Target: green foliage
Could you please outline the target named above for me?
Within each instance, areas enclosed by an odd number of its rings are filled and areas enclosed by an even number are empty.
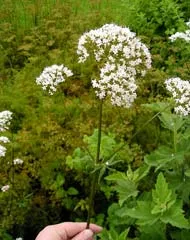
[[[168,37],[177,31],[182,31],[186,29],[185,23],[188,19],[190,10],[189,1],[163,0],[136,0],[132,1],[126,0],[100,0],[30,1],[0,1],[0,110],[9,110],[13,112],[13,118],[10,128],[10,133],[5,133],[11,140],[6,157],[0,159],[0,188],[8,182],[11,186],[10,192],[0,192],[0,239],[11,240],[23,235],[24,239],[35,239],[37,233],[46,225],[64,221],[85,221],[90,184],[89,175],[98,174],[98,184],[95,200],[93,220],[106,227],[100,239],[117,239],[164,240],[169,239],[184,240],[189,238],[189,223],[190,171],[190,124],[188,117],[182,118],[172,113],[172,105],[168,98],[163,81],[171,76],[178,76],[189,80],[189,61],[190,45],[183,41],[170,42]],[[144,80],[139,78],[138,98],[132,109],[116,109],[105,102],[103,116],[103,129],[100,156],[101,162],[95,165],[98,133],[96,129],[98,112],[95,97],[90,88],[90,80],[95,76],[96,66],[91,60],[82,67],[76,60],[77,40],[84,32],[110,22],[130,27],[149,46],[153,61],[153,67]],[[35,80],[44,67],[65,62],[73,71],[75,77],[59,87],[59,91],[51,98],[36,85]],[[17,157],[23,158],[24,163],[21,167],[7,164]]]
[[[114,181],[116,184],[116,186],[112,188],[115,190],[116,190],[119,196],[119,204],[121,205],[131,197],[136,197],[138,194],[138,185],[140,180],[148,174],[149,168],[147,165],[142,166],[137,169],[137,170],[134,171],[133,172],[129,164],[129,168],[127,171],[126,175],[122,172],[114,173],[106,177],[106,180],[110,181]]]
[[[123,214],[123,215],[127,215],[133,218],[136,218],[137,220],[136,224],[141,226],[152,225],[156,223],[158,221],[160,221],[166,224],[170,224],[173,226],[180,228],[185,228],[189,229],[189,223],[187,219],[185,219],[183,212],[184,212],[182,208],[182,201],[180,201],[176,199],[176,195],[172,192],[172,190],[168,188],[168,184],[165,179],[163,174],[161,173],[157,176],[157,181],[155,185],[155,189],[152,190],[152,199],[149,201],[137,201],[137,206],[131,209],[127,208],[126,208],[124,213]]]
[[[105,231],[101,234],[100,239],[115,240],[125,240],[129,239],[127,237],[129,230],[129,229],[126,230],[119,234],[113,229],[112,229],[108,231]]]
[[[125,151],[125,157],[122,151],[117,153],[116,151],[121,147],[122,143],[117,143],[114,135],[110,133],[106,134],[102,133],[101,142],[101,148],[100,150],[101,154],[100,156],[101,162],[96,165],[98,166],[95,166],[95,170],[99,170],[101,175],[102,176],[106,170],[107,169],[111,169],[113,165],[118,164],[116,163],[124,162],[126,163],[131,161],[132,152],[129,149],[127,145],[124,147]],[[74,151],[72,156],[67,156],[66,161],[67,166],[72,169],[74,169],[80,172],[84,172],[89,173],[89,171],[93,171],[94,169],[94,160],[96,157],[97,147],[98,131],[96,128],[91,136],[87,136],[85,135],[83,139],[85,145],[84,150],[80,148],[76,148]],[[128,150],[130,151],[126,154],[127,149]],[[111,154],[115,152],[116,152],[113,156]]]

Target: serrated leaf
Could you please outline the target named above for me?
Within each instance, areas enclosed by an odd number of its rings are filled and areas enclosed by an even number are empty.
[[[155,214],[154,216],[151,212],[151,210],[152,202],[148,201],[137,201],[137,205],[136,207],[131,209],[127,208],[125,210],[123,213],[123,216],[127,215],[133,218],[138,219],[137,224],[142,225],[151,225],[155,223],[159,218],[159,216]]]
[[[175,203],[175,197],[172,193],[172,189],[171,191],[168,187],[168,185],[164,177],[163,173],[160,173],[157,178],[157,181],[155,186],[155,190],[152,190],[152,198],[155,205],[152,210],[152,214],[162,213],[164,212]]]
[[[159,118],[161,121],[163,125],[163,127],[168,129],[172,131],[172,132],[176,132],[177,131],[182,127],[185,122],[183,118],[180,116],[175,114],[167,113],[162,113],[159,117]]]
[[[182,163],[184,160],[184,151],[176,152],[174,153],[173,149],[170,148],[166,146],[160,146],[159,148],[150,154],[145,156],[144,159],[146,164],[150,165],[148,166],[152,166],[156,167],[156,171],[159,169],[163,169],[168,166],[166,165],[171,162],[175,162]],[[173,165],[170,165],[170,169],[172,166]]]
[[[100,159],[104,159],[110,156],[110,153],[114,151],[113,150],[116,145],[116,141],[114,139],[115,136],[114,135],[110,133],[107,135],[102,132],[101,139]],[[97,149],[98,133],[98,129],[95,129],[92,135],[90,136],[84,136],[83,140],[88,146],[89,151],[90,151],[94,158],[96,157]]]
[[[116,172],[118,173],[114,173],[109,175],[105,177],[106,180],[111,181],[116,181],[120,179],[126,179],[127,180],[128,179],[126,175],[122,172]]]
[[[146,176],[147,176],[148,172],[149,174],[150,166],[146,164],[144,164],[141,166],[136,170],[135,170],[134,174],[135,172],[135,176],[137,176],[135,180],[138,182],[139,181]]]
[[[140,226],[140,230],[141,234],[140,240],[166,240],[166,224],[162,223],[164,222],[159,221],[157,222],[155,223],[157,224],[142,226]]]
[[[118,192],[119,196],[119,204],[122,206],[124,202],[128,200],[128,198],[133,197],[131,196],[135,197],[137,196],[139,191],[138,192],[137,187],[135,183],[128,180],[120,180],[118,181],[117,182],[117,186],[114,187],[117,192]]]
[[[176,201],[176,203],[169,209],[163,215],[160,219],[165,223],[168,223],[175,227],[189,229],[190,227],[188,220],[184,217],[182,206],[182,202],[180,201]]]
[[[118,234],[116,230],[112,228],[108,231],[109,230],[104,230],[102,234],[100,235],[102,236],[101,239],[112,240],[125,240],[127,239],[128,231],[129,233],[129,228],[122,232],[123,233]]]
[[[120,172],[113,174],[106,177],[106,180],[116,181],[116,185],[112,188],[118,193],[119,197],[119,204],[121,205],[131,197],[136,197],[138,193],[137,186],[138,185],[134,182],[129,180],[127,176],[124,174]]]

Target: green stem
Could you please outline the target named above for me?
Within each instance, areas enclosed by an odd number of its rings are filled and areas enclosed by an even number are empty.
[[[177,131],[174,127],[173,138],[174,150],[175,154],[177,151]]]
[[[98,176],[96,171],[95,171],[92,176],[91,189],[90,188],[89,204],[88,209],[87,224],[86,228],[88,229],[90,224],[91,217],[93,213],[94,203],[94,199],[96,191],[97,178]],[[98,132],[97,150],[97,152],[95,162],[95,167],[100,161],[100,156],[101,140],[102,124],[102,120],[103,104],[103,100],[100,100],[99,111],[99,115]]]

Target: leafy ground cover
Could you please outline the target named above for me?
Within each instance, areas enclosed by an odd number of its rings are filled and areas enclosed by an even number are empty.
[[[190,173],[189,117],[177,114],[170,92],[166,88],[165,79],[178,78],[188,81],[190,70],[190,40],[178,37],[173,43],[169,37],[177,32],[187,33],[190,14],[189,1],[165,0],[160,1],[138,0],[132,1],[124,0],[73,0],[57,1],[49,0],[30,1],[0,1],[0,107],[1,112],[7,110],[13,113],[9,125],[0,131],[1,136],[7,137],[10,142],[5,144],[5,138],[0,138],[0,238],[6,240],[21,237],[25,239],[34,239],[37,233],[46,225],[64,221],[86,221],[89,208],[91,208],[91,220],[103,226],[105,230],[99,239],[141,239],[166,239],[187,240],[189,235],[189,217]],[[84,33],[101,27],[108,23],[113,23],[131,28],[151,52],[152,66],[144,77],[137,78],[137,97],[131,108],[115,107],[107,100],[103,103],[101,132],[100,160],[95,167],[93,160],[97,153],[99,121],[99,107],[97,97],[91,85],[91,79],[97,79],[98,64],[91,58],[82,64],[78,62],[77,49],[79,39]],[[54,95],[50,96],[35,83],[44,68],[54,64],[63,64],[72,70],[73,75],[60,85]],[[91,174],[97,177],[96,191],[94,197],[94,204],[89,206],[90,189],[92,185]],[[189,95],[188,82],[185,98],[188,103]],[[0,115],[0,129],[4,124]]]

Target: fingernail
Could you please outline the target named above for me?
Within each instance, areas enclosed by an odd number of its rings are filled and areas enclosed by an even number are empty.
[[[93,236],[93,232],[90,230],[88,229],[84,231],[84,240],[87,240]]]

